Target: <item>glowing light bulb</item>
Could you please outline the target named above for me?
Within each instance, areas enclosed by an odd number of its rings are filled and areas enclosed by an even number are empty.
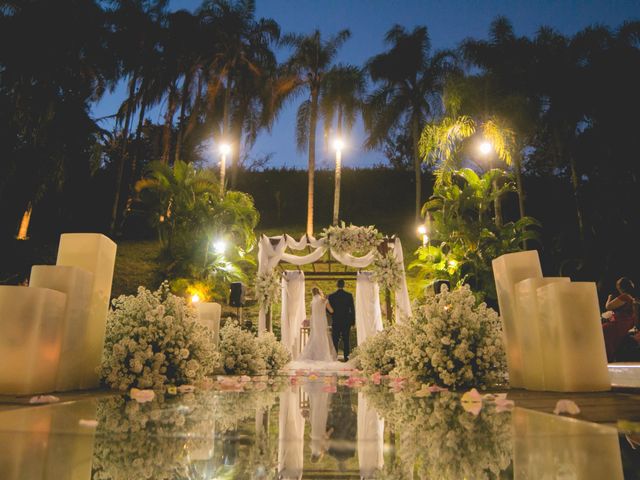
[[[230,153],[231,149],[231,146],[228,144],[224,143],[219,145],[219,150],[222,155],[226,155]]]
[[[334,149],[340,151],[344,149],[344,143],[342,139],[338,138],[336,138],[333,142]]]
[[[479,148],[481,154],[486,155],[490,153],[492,151],[493,147],[491,143],[487,141],[482,141],[484,142],[480,143]]]
[[[226,248],[226,243],[222,240],[218,240],[213,243],[213,248],[215,253],[219,254],[223,254],[225,252]]]
[[[200,296],[197,294],[193,294],[191,297],[191,301],[192,303],[196,303],[200,302]]]

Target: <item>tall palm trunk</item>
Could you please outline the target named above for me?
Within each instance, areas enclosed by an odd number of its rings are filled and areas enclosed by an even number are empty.
[[[163,150],[161,160],[165,164],[169,163],[171,148],[172,126],[173,119],[176,109],[176,87],[175,82],[171,86],[169,92],[167,109],[165,115],[165,124],[163,130]]]
[[[576,211],[576,216],[578,224],[579,236],[581,242],[584,242],[584,223],[583,214],[580,201],[579,194],[579,186],[580,186],[576,163],[573,155],[569,155],[569,161],[571,176],[572,191],[574,199]]]
[[[313,235],[314,213],[314,190],[315,168],[316,129],[317,125],[318,106],[319,96],[319,87],[314,86],[311,90],[311,103],[310,120],[308,164],[308,198],[307,221],[306,231],[309,236]]]
[[[419,155],[419,150],[418,143],[419,145],[420,127],[418,119],[415,115],[411,122],[411,131],[413,148],[415,179],[415,222],[417,225],[420,221],[421,203],[421,198],[422,194],[421,189],[421,163]]]
[[[127,146],[131,120],[133,113],[135,102],[135,89],[137,82],[137,74],[134,74],[130,80],[129,89],[129,94],[125,116],[125,120],[122,135],[122,144],[118,167],[117,166],[114,200],[112,208],[110,227],[110,233],[114,234],[117,223],[120,201],[127,151]]]
[[[181,95],[181,100],[178,131],[176,140],[174,162],[180,160],[185,127],[186,110],[189,98],[189,91],[191,80],[191,74],[187,73],[184,78]]]
[[[341,173],[342,153],[340,149],[336,149],[335,181],[334,192],[333,225],[337,225],[339,220],[340,197],[341,191]],[[342,139],[342,107],[339,105],[337,116],[337,138]]]
[[[497,228],[501,228],[503,223],[501,199],[499,195],[494,195],[494,212],[495,216],[494,218],[495,224]],[[497,180],[493,179],[493,186],[494,192],[498,192],[498,187]]]

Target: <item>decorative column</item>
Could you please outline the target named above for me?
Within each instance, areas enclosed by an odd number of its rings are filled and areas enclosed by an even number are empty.
[[[544,278],[530,278],[519,282],[515,284],[516,306],[516,312],[518,320],[518,324],[524,326],[524,333],[521,337],[522,356],[526,361],[523,371],[523,387],[530,390],[546,390],[545,372],[549,371],[548,375],[553,375],[552,370],[558,368],[549,361],[545,363],[544,346],[548,338],[541,335],[537,288],[556,282],[570,282],[569,277],[546,277]]]
[[[104,235],[98,234],[74,234],[61,235],[58,253],[57,265],[80,267],[94,274],[93,281],[91,285],[91,299],[88,312],[83,351],[81,357],[82,368],[80,388],[94,388],[99,386],[99,376],[98,371],[101,361],[107,316],[111,291],[116,252],[116,244]]]
[[[528,326],[519,322],[517,318],[515,296],[515,284],[529,278],[542,278],[542,272],[537,251],[525,251],[503,255],[493,260],[492,264],[496,287],[501,318],[503,325],[510,386],[516,388],[524,387],[523,370],[522,336],[527,333]]]
[[[40,265],[32,267],[29,288],[38,287],[49,288],[66,294],[67,299],[64,317],[61,328],[62,334],[60,360],[55,385],[55,391],[65,391],[79,389],[83,367],[83,350],[86,340],[87,320],[91,299],[91,288],[94,276],[91,272],[77,267],[63,266],[49,266]]]
[[[219,332],[221,313],[221,304],[210,302],[197,302],[195,306],[197,313],[197,321],[201,324],[209,328],[211,331],[216,344],[217,345],[219,341]]]
[[[29,395],[54,391],[62,343],[62,330],[65,314],[66,294],[46,288],[34,288],[19,286],[0,286],[0,395]]]
[[[604,338],[600,321],[600,312],[596,286],[594,282],[555,282],[537,289],[539,314],[545,363],[548,367],[545,372],[545,386],[547,390],[576,392],[581,391],[610,391],[611,384],[608,372]]]

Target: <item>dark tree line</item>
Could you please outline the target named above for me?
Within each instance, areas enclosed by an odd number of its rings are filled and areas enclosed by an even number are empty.
[[[414,191],[414,206],[402,214],[405,219],[418,212],[427,196],[421,182],[426,166],[419,154],[418,138],[426,125],[462,115],[507,126],[515,135],[512,169],[517,177],[520,194],[504,204],[505,216],[533,215],[542,221],[544,255],[550,270],[587,276],[633,274],[640,265],[635,247],[638,211],[640,76],[640,23],[631,21],[617,27],[591,26],[570,37],[543,26],[532,37],[518,36],[507,19],[496,17],[486,39],[466,39],[453,51],[433,51],[426,26],[408,30],[396,25],[385,33],[386,49],[361,66],[339,64],[339,49],[351,36],[347,29],[327,39],[318,31],[302,34],[283,33],[274,19],[256,17],[254,0],[207,0],[195,11],[169,11],[163,0],[25,0],[0,2],[0,238],[12,238],[32,216],[31,235],[51,237],[64,230],[97,230],[125,235],[141,230],[134,185],[146,172],[150,161],[197,163],[212,140],[231,144],[229,186],[248,188],[257,198],[275,195],[277,176],[268,173],[269,181],[245,187],[239,172],[250,163],[252,146],[259,132],[270,129],[286,102],[298,102],[296,133],[299,148],[308,153],[307,187],[289,203],[304,206],[308,230],[314,230],[313,205],[327,203],[314,197],[316,152],[322,142],[316,140],[316,127],[323,124],[325,140],[350,128],[360,114],[369,135],[363,147],[381,149],[393,167],[413,171],[412,179],[402,175],[393,178]],[[105,130],[105,120],[91,117],[91,107],[117,85],[124,85],[126,97],[115,115],[115,129]],[[278,64],[275,51],[287,48],[289,57]],[[148,119],[151,110],[162,112],[159,123]]]

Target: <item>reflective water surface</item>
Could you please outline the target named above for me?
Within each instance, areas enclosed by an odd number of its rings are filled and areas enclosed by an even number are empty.
[[[575,479],[624,479],[622,458],[636,462],[633,436],[620,437],[614,428],[519,408],[508,410],[485,401],[479,406],[462,403],[458,394],[447,392],[429,394],[395,390],[383,385],[340,385],[336,377],[312,377],[292,380],[285,378],[275,384],[251,381],[240,391],[197,391],[189,394],[159,396],[151,402],[142,404],[120,395],[95,398],[47,406],[23,408],[0,412],[0,478],[10,480],[221,479],[303,478],[456,479],[509,478],[524,479],[566,478]],[[625,466],[626,478],[636,478],[632,468]]]

